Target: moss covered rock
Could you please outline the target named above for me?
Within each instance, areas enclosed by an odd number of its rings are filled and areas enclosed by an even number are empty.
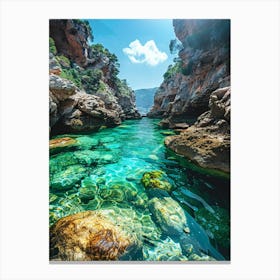
[[[163,171],[159,170],[155,170],[157,171],[145,172],[143,175],[141,182],[144,186],[146,188],[156,188],[168,191],[168,192],[171,191],[172,187],[172,186],[167,180],[165,175]]]

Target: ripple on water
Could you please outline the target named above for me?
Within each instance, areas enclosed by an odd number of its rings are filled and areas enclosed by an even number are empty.
[[[72,137],[76,142],[72,149],[60,147],[59,153],[50,155],[50,225],[54,224],[57,220],[68,215],[88,210],[104,210],[115,223],[118,218],[121,224],[128,231],[134,231],[141,244],[141,249],[136,255],[125,256],[125,259],[150,260],[182,260],[214,260],[206,254],[218,259],[222,259],[221,255],[210,243],[216,235],[221,241],[220,231],[215,218],[211,216],[211,229],[206,227],[204,217],[208,216],[203,209],[210,215],[213,215],[213,205],[221,203],[213,198],[209,201],[209,191],[213,192],[220,186],[206,179],[193,171],[181,166],[175,158],[167,154],[163,142],[165,136],[162,134],[170,134],[169,130],[164,131],[157,127],[157,120],[145,119],[134,121],[130,120],[115,128],[104,129],[99,132],[86,135],[66,135],[62,137]],[[165,190],[146,188],[141,180],[144,174],[155,170],[161,170],[165,178],[158,178],[171,184],[171,192]],[[227,224],[228,216],[223,215],[223,223]],[[212,239],[207,239],[212,229]],[[171,224],[167,224],[170,216],[172,215]],[[228,187],[227,180],[222,187]],[[179,217],[186,217],[185,221]],[[157,201],[157,207],[153,207]],[[198,215],[194,215],[199,210]]]

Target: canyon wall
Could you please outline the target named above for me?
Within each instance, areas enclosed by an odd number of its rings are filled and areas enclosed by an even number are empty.
[[[230,51],[230,43],[229,32],[230,24],[229,20],[179,20],[173,20],[174,31],[181,44],[179,54],[179,58],[175,64],[168,69],[164,76],[164,80],[157,92],[154,101],[154,105],[149,114],[150,117],[158,117],[169,118],[175,120],[185,121],[189,117],[196,117],[208,110],[209,99],[211,92],[221,87],[229,86],[230,82],[230,61],[229,57]]]
[[[178,135],[167,137],[165,141],[166,146],[177,153],[193,161],[204,168],[217,169],[228,173],[230,169],[230,20],[191,20],[175,19],[173,23],[175,34],[180,43],[173,44],[171,48],[179,50],[179,57],[175,59],[175,64],[170,66],[164,75],[164,79],[155,96],[154,101],[154,106],[148,114],[149,117],[156,117],[164,119],[159,123],[164,127],[178,128],[181,133]]]

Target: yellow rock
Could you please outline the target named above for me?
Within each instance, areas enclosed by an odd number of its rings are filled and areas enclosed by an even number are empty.
[[[133,237],[126,232],[119,226],[108,218],[105,211],[99,210],[95,211],[87,211],[68,216],[57,221],[50,229],[50,260],[75,261],[110,260],[116,260],[125,253],[128,247],[131,248],[138,242]]]
[[[53,139],[49,141],[49,147],[50,149],[61,148],[71,146],[77,143],[77,140],[74,139],[69,137],[62,137],[64,138],[59,138]]]

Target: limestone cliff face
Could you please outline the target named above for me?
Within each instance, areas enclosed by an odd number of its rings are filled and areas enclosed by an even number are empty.
[[[91,35],[89,26],[78,20],[50,20],[50,36],[55,42],[56,47],[59,52],[80,65],[83,66],[87,64],[88,54],[90,51],[87,40]]]
[[[182,45],[179,54],[180,59],[173,67],[169,67],[164,80],[156,94],[154,102],[154,106],[149,114],[150,117],[167,117],[181,122],[191,116],[196,117],[208,110],[209,99],[211,92],[221,87],[229,86],[230,82],[230,41],[229,32],[230,24],[228,20],[178,20],[173,21],[174,30],[177,37],[180,41]]]
[[[88,38],[93,39],[90,26],[87,21],[75,20],[50,20],[50,52],[49,61],[50,83],[50,128],[53,134],[60,133],[81,131],[96,130],[103,126],[112,126],[119,125],[122,120],[137,118],[141,117],[136,108],[134,92],[127,86],[126,82],[121,80],[117,77],[118,71],[118,64],[117,57],[111,53],[101,44],[89,45]]]

